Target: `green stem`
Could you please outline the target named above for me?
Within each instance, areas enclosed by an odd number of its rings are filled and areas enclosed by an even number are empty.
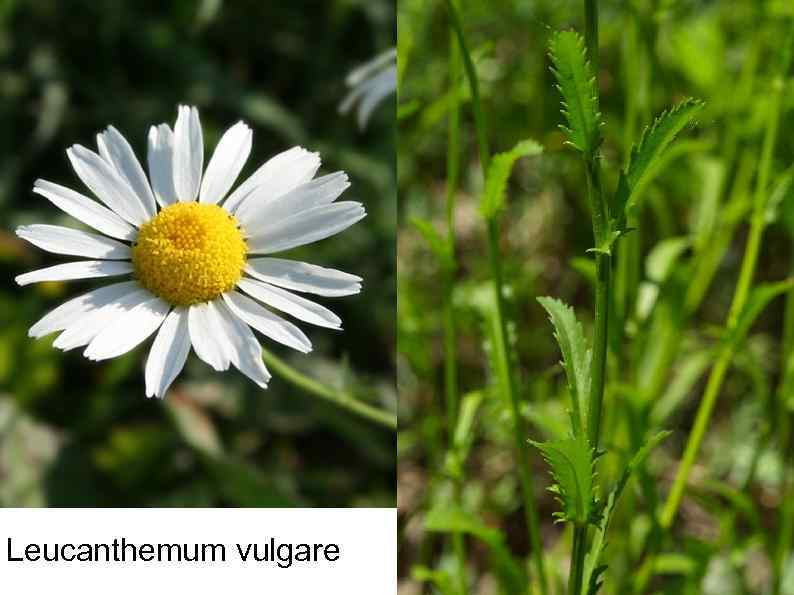
[[[608,348],[610,298],[611,288],[611,252],[596,251],[595,255],[596,267],[595,294],[595,309],[591,381],[587,417],[587,428],[590,445],[596,453],[599,449],[602,408],[604,392],[606,363]],[[606,246],[609,232],[609,213],[602,189],[599,153],[584,154],[584,160],[588,200],[591,212],[594,240],[599,249]],[[574,595],[580,595],[586,586],[582,584],[587,544],[587,525],[575,527],[568,591]],[[585,37],[587,56],[597,80],[599,60],[598,21],[598,0],[584,0],[585,16]]]
[[[595,254],[596,267],[594,335],[593,344],[593,359],[591,372],[592,378],[589,399],[587,419],[588,436],[593,449],[599,449],[601,415],[604,387],[608,337],[608,330],[611,284],[611,253],[598,251]],[[597,247],[606,246],[609,233],[609,216],[606,201],[603,196],[599,158],[598,154],[584,155],[587,193],[591,212],[594,239]],[[585,0],[587,53],[592,65],[598,63],[598,23],[597,0]]]
[[[591,65],[592,71],[597,79],[599,67],[599,45],[598,0],[584,0],[585,18],[585,39],[587,51],[587,58]]]
[[[529,448],[524,420],[521,413],[509,351],[506,322],[504,315],[504,299],[497,223],[490,218],[487,222],[488,255],[494,295],[494,349],[500,388],[510,405],[513,424],[513,431],[520,481],[523,494],[525,518],[541,593],[545,595],[548,591],[534,490],[534,484],[529,467]],[[471,92],[478,148],[483,177],[487,175],[491,157],[476,72],[467,47],[460,17],[452,0],[447,0],[450,22],[456,34],[465,71]]]
[[[451,263],[449,270],[445,271],[447,288],[445,292],[444,311],[444,354],[445,388],[449,445],[451,451],[454,447],[454,437],[457,424],[459,404],[456,339],[456,331],[457,327],[453,296],[456,266],[454,216],[460,167],[460,100],[459,93],[460,59],[454,29],[450,28],[449,51],[449,72],[450,104],[448,127],[446,200],[447,240]],[[460,594],[465,595],[468,590],[466,566],[466,548],[464,534],[460,532],[452,533],[452,546],[457,565]],[[454,478],[454,494],[457,505],[463,508],[463,494],[464,478],[462,476]]]
[[[780,471],[781,501],[780,526],[773,554],[773,595],[780,595],[786,564],[794,537],[794,470],[792,466],[794,454],[790,445],[791,431],[791,410],[790,403],[794,386],[794,290],[790,290],[786,296],[782,350],[782,377],[777,394],[778,442],[782,461]],[[790,238],[790,274],[794,276],[794,238]]]
[[[592,448],[596,450],[599,448],[602,405],[604,392],[607,349],[610,290],[610,279],[611,259],[609,255],[598,253],[596,257],[595,316],[594,323],[594,333],[591,389],[588,407],[587,424],[589,440]]]
[[[498,229],[495,221],[487,221],[488,252],[494,295],[493,329],[494,343],[493,347],[497,369],[496,372],[500,388],[510,405],[513,427],[513,435],[520,481],[524,498],[524,512],[533,556],[542,593],[547,593],[547,581],[539,530],[539,523],[534,492],[534,483],[529,466],[530,456],[526,425],[520,410],[520,404],[510,358],[506,322],[504,314],[504,301],[502,287],[501,256],[498,243]]]
[[[447,290],[445,294],[444,317],[445,386],[447,405],[447,416],[450,432],[454,431],[457,416],[458,398],[456,343],[456,318],[453,303],[453,292],[455,268],[455,239],[454,216],[460,168],[460,105],[459,90],[460,60],[456,42],[454,38],[454,30],[451,30],[449,49],[450,105],[448,129],[446,198],[447,241],[451,262],[451,270],[445,272],[447,279]]]
[[[276,374],[309,394],[313,395],[376,423],[393,430],[397,429],[397,415],[379,409],[357,399],[351,394],[345,391],[339,390],[311,378],[298,371],[276,356],[263,348],[262,355],[265,362]]]
[[[584,591],[585,586],[583,585],[584,575],[584,566],[587,549],[587,525],[578,525],[574,527],[572,551],[572,559],[569,580],[568,591],[569,595],[581,595]]]
[[[756,189],[754,198],[750,232],[745,250],[740,272],[727,320],[726,328],[730,330],[734,327],[749,295],[767,221],[765,213],[773,154],[776,143],[782,102],[782,81],[776,80],[772,96],[772,102],[765,132]],[[660,524],[665,530],[669,530],[676,515],[685,490],[690,472],[698,453],[716,403],[726,373],[731,363],[734,353],[734,347],[730,345],[721,352],[715,365],[711,372],[702,400],[699,406],[695,422],[688,438],[683,457],[660,517]],[[784,64],[783,74],[789,65]]]
[[[709,377],[708,383],[702,400],[681,461],[672,487],[666,501],[660,517],[660,525],[666,532],[671,526],[681,501],[689,474],[696,458],[718,396],[724,377],[731,362],[733,352],[733,348],[727,348],[722,352]]]
[[[781,525],[774,557],[774,564],[773,595],[779,595],[782,591],[783,578],[786,567],[787,560],[791,550],[794,533],[794,476],[790,462],[790,455],[786,460],[782,470],[784,485],[782,495]]]
[[[466,44],[465,37],[459,14],[452,0],[446,0],[450,18],[450,23],[456,34],[467,79],[471,93],[479,155],[484,176],[490,164],[490,152],[485,122],[482,110],[478,80],[475,68]]]

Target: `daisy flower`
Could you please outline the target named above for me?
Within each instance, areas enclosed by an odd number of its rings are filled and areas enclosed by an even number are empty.
[[[253,328],[272,340],[305,353],[311,350],[311,342],[298,327],[269,310],[273,309],[310,324],[340,330],[341,320],[330,310],[293,292],[333,297],[359,293],[361,277],[303,262],[266,256],[320,240],[341,232],[366,216],[363,206],[356,202],[334,202],[350,184],[343,171],[315,178],[321,157],[298,146],[273,157],[230,193],[251,151],[253,131],[241,121],[223,134],[205,170],[202,128],[196,108],[180,105],[174,129],[166,124],[151,127],[148,138],[148,178],[126,139],[112,126],[97,135],[98,153],[77,144],[66,150],[74,171],[99,202],[68,188],[45,180],[36,180],[33,191],[100,234],[56,225],[28,225],[17,228],[17,235],[45,251],[89,259],[52,266],[15,277],[19,286],[38,282],[125,276],[129,278],[83,294],[54,309],[30,328],[29,336],[38,338],[61,330],[53,345],[65,351],[86,345],[84,356],[92,360],[104,360],[125,354],[156,333],[145,367],[146,396],[163,397],[185,364],[190,348],[216,371],[227,370],[231,364],[264,389],[270,378]]]
[[[360,129],[364,129],[377,106],[388,96],[396,91],[397,83],[397,55],[396,48],[391,48],[350,72],[345,81],[347,86],[351,89],[340,105],[339,112],[347,115],[358,102],[357,120]]]

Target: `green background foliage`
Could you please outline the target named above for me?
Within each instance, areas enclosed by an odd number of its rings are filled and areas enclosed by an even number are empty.
[[[254,128],[254,148],[241,180],[272,155],[297,144],[322,152],[324,172],[345,169],[353,182],[345,197],[365,203],[369,217],[340,236],[290,252],[291,256],[355,273],[365,278],[363,293],[349,298],[323,301],[344,319],[344,333],[304,328],[316,347],[311,355],[294,354],[263,339],[265,346],[323,384],[343,388],[383,409],[396,409],[394,382],[395,218],[393,113],[387,100],[363,133],[358,131],[354,117],[337,114],[347,72],[394,44],[394,2],[365,0],[266,2],[216,0],[163,2],[0,1],[0,300],[0,505],[103,506],[393,506],[395,479],[395,434],[312,397],[275,375],[268,390],[263,392],[235,371],[217,375],[193,355],[165,401],[146,400],[143,382],[144,347],[113,361],[96,364],[83,359],[78,350],[64,354],[50,347],[52,336],[38,341],[26,338],[27,328],[54,306],[98,283],[90,281],[15,287],[14,275],[59,261],[13,236],[16,224],[61,221],[61,213],[30,190],[38,176],[84,191],[68,163],[64,150],[73,143],[95,146],[94,134],[111,123],[124,133],[145,164],[146,135],[151,124],[174,121],[178,102],[199,106],[208,154],[226,128],[241,118]]]
[[[793,210],[786,173],[794,160],[794,86],[790,71],[783,81],[774,73],[794,8],[781,1],[601,0],[599,86],[604,142],[601,148],[605,191],[611,197],[645,127],[664,111],[693,96],[706,104],[655,167],[633,185],[627,227],[637,229],[617,241],[612,320],[618,322],[610,338],[599,475],[603,498],[643,440],[666,428],[673,431],[637,468],[611,518],[602,562],[608,563],[602,593],[630,593],[650,540],[651,512],[667,494],[717,351],[727,341],[740,341],[680,510],[658,557],[647,593],[763,593],[771,587],[779,549],[785,481],[790,475],[791,391],[784,378],[784,300],[765,301],[746,336],[726,333],[724,327],[747,238],[763,138],[775,88],[783,84],[780,130],[771,165],[769,220],[751,295],[791,275],[794,250]],[[481,524],[492,540],[466,538],[467,569],[472,593],[511,592],[494,557],[509,553],[532,573],[516,464],[529,464],[534,478],[545,555],[553,593],[563,593],[570,552],[570,529],[553,524],[554,500],[548,468],[536,450],[528,462],[514,460],[509,407],[494,388],[493,348],[487,319],[493,308],[484,224],[477,210],[483,191],[469,90],[463,77],[450,81],[446,3],[400,0],[398,9],[400,86],[398,108],[399,278],[398,381],[401,403],[398,487],[401,510],[400,575],[406,593],[456,593],[458,567],[448,534],[474,534],[469,527]],[[554,30],[583,29],[582,1],[461,0],[458,4],[478,77],[493,152],[506,151],[526,137],[539,140],[544,154],[516,162],[499,222],[512,349],[529,440],[556,441],[568,436],[570,399],[557,345],[538,296],[552,296],[574,306],[587,336],[592,336],[594,265],[587,250],[594,246],[581,157],[567,145],[548,46]],[[455,86],[462,98],[461,181],[454,218],[456,244],[453,295],[457,318],[457,360],[460,394],[483,394],[467,440],[465,459],[448,450],[442,332],[443,283],[451,258],[428,246],[429,227],[446,236],[447,119]],[[790,568],[781,592],[794,594],[794,560],[787,549],[782,563]],[[438,511],[455,506],[456,520],[439,529]],[[663,345],[675,345],[669,365],[664,365]]]

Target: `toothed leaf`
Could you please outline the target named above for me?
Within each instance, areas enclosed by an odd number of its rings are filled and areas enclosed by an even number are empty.
[[[577,321],[573,308],[558,300],[548,297],[539,297],[538,301],[548,313],[554,329],[554,335],[557,340],[563,358],[562,362],[566,375],[571,398],[572,408],[571,416],[575,435],[581,434],[584,427],[581,412],[580,403],[589,396],[591,377],[591,354],[581,324]]]
[[[554,34],[550,44],[550,52],[553,65],[552,70],[558,82],[558,88],[562,96],[562,113],[567,121],[567,126],[561,126],[572,146],[589,156],[595,153],[600,143],[600,135],[601,117],[595,78],[590,65],[586,58],[584,41],[580,35],[571,31],[564,31]]]
[[[527,139],[516,144],[514,148],[509,151],[497,154],[492,159],[486,177],[485,188],[480,205],[480,212],[485,219],[493,219],[504,206],[507,183],[514,164],[519,158],[537,155],[544,149],[535,140]]]
[[[595,512],[593,486],[593,452],[585,435],[580,436],[557,441],[540,442],[532,442],[541,452],[544,458],[550,466],[555,485],[550,488],[562,506],[562,511],[553,514],[560,521],[568,521],[580,526],[592,521]]]
[[[638,191],[650,180],[663,155],[675,138],[694,118],[704,107],[703,102],[689,98],[659,115],[651,125],[646,128],[640,140],[632,149],[628,165],[621,173],[611,211],[613,216],[617,221],[617,229],[623,230],[627,210],[631,207]]]
[[[618,481],[609,494],[602,511],[593,536],[590,550],[586,556],[585,561],[583,584],[587,586],[587,595],[596,595],[602,584],[602,575],[608,566],[598,563],[606,545],[606,535],[619,498],[628,481],[636,468],[642,464],[652,450],[669,435],[670,431],[663,431],[656,434],[645,443],[634,455],[625,468]]]

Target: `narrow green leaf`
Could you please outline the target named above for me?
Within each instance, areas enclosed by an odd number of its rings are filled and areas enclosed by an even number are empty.
[[[449,269],[454,266],[454,261],[450,245],[439,233],[430,221],[419,218],[414,218],[410,221],[426,242],[431,251],[438,261],[440,266],[445,269]]]
[[[645,130],[639,142],[632,149],[628,165],[621,173],[611,211],[613,216],[618,222],[618,229],[622,229],[625,222],[626,212],[632,205],[639,191],[654,175],[663,155],[675,138],[694,118],[703,109],[704,104],[697,100],[688,98],[669,110],[664,112],[649,126]]]
[[[556,299],[541,296],[538,301],[548,313],[554,328],[554,335],[559,345],[563,358],[562,363],[566,374],[572,405],[572,425],[576,436],[582,434],[584,427],[580,404],[582,400],[587,398],[590,390],[591,352],[588,347],[581,324],[577,321],[573,308]]]
[[[431,510],[425,515],[425,528],[431,532],[454,533],[462,533],[470,535],[484,542],[488,548],[504,594],[509,595],[515,593],[526,593],[528,589],[528,580],[525,572],[522,567],[513,557],[505,542],[501,531],[486,525],[475,516],[461,509],[445,507]]]
[[[650,416],[652,424],[657,427],[665,423],[684,401],[696,383],[706,371],[715,358],[712,350],[703,350],[693,353],[686,354],[676,374],[661,397],[651,404],[651,411]]]
[[[528,139],[518,142],[513,149],[493,156],[486,176],[484,192],[480,204],[480,213],[487,220],[493,219],[502,209],[504,205],[507,183],[514,164],[519,158],[539,155],[543,150],[542,146],[533,140]]]
[[[766,217],[767,223],[774,223],[780,218],[790,234],[794,229],[794,201],[790,200],[792,194],[792,183],[794,183],[794,165],[779,176],[773,185],[766,206]]]
[[[790,278],[779,282],[761,284],[753,288],[733,327],[726,333],[725,342],[737,346],[743,341],[756,319],[773,299],[794,287],[794,278]]]
[[[598,563],[606,545],[606,535],[619,498],[628,481],[636,468],[642,464],[653,449],[669,435],[670,431],[661,431],[649,439],[633,456],[608,496],[593,537],[590,550],[586,557],[583,584],[588,586],[587,595],[596,595],[602,584],[601,578],[606,566]]]
[[[563,31],[555,34],[550,41],[550,52],[553,65],[552,70],[558,82],[558,88],[562,96],[562,112],[567,121],[567,126],[561,126],[572,146],[586,155],[593,155],[600,145],[600,135],[601,117],[595,79],[586,56],[584,40],[579,34],[571,31]]]
[[[442,595],[460,595],[455,587],[453,579],[449,572],[442,570],[432,570],[426,566],[416,565],[411,570],[411,575],[414,580],[420,582],[424,582],[432,584],[438,591]]]
[[[453,477],[462,477],[463,467],[474,439],[474,428],[477,418],[477,414],[484,399],[484,393],[480,391],[475,391],[467,394],[462,398],[456,426],[453,436],[452,448],[446,457],[445,468],[448,474]]]
[[[652,249],[646,259],[646,275],[649,280],[659,285],[663,284],[667,279],[681,256],[691,245],[691,239],[684,236],[678,236],[664,239],[657,243]]]
[[[595,511],[593,485],[593,453],[586,436],[582,433],[577,437],[556,441],[531,443],[541,451],[544,458],[550,466],[555,485],[548,489],[555,493],[563,511],[553,514],[558,520],[571,522],[577,525],[583,525],[592,521]]]
[[[483,401],[484,395],[482,391],[476,391],[467,394],[462,398],[457,423],[454,434],[453,443],[456,449],[462,449],[467,450],[471,443],[473,436],[473,428],[476,421],[476,416]]]
[[[641,282],[636,302],[636,317],[638,321],[647,320],[656,305],[663,286],[683,255],[691,245],[691,238],[679,236],[663,239],[652,248],[645,262],[645,268],[647,281]]]

